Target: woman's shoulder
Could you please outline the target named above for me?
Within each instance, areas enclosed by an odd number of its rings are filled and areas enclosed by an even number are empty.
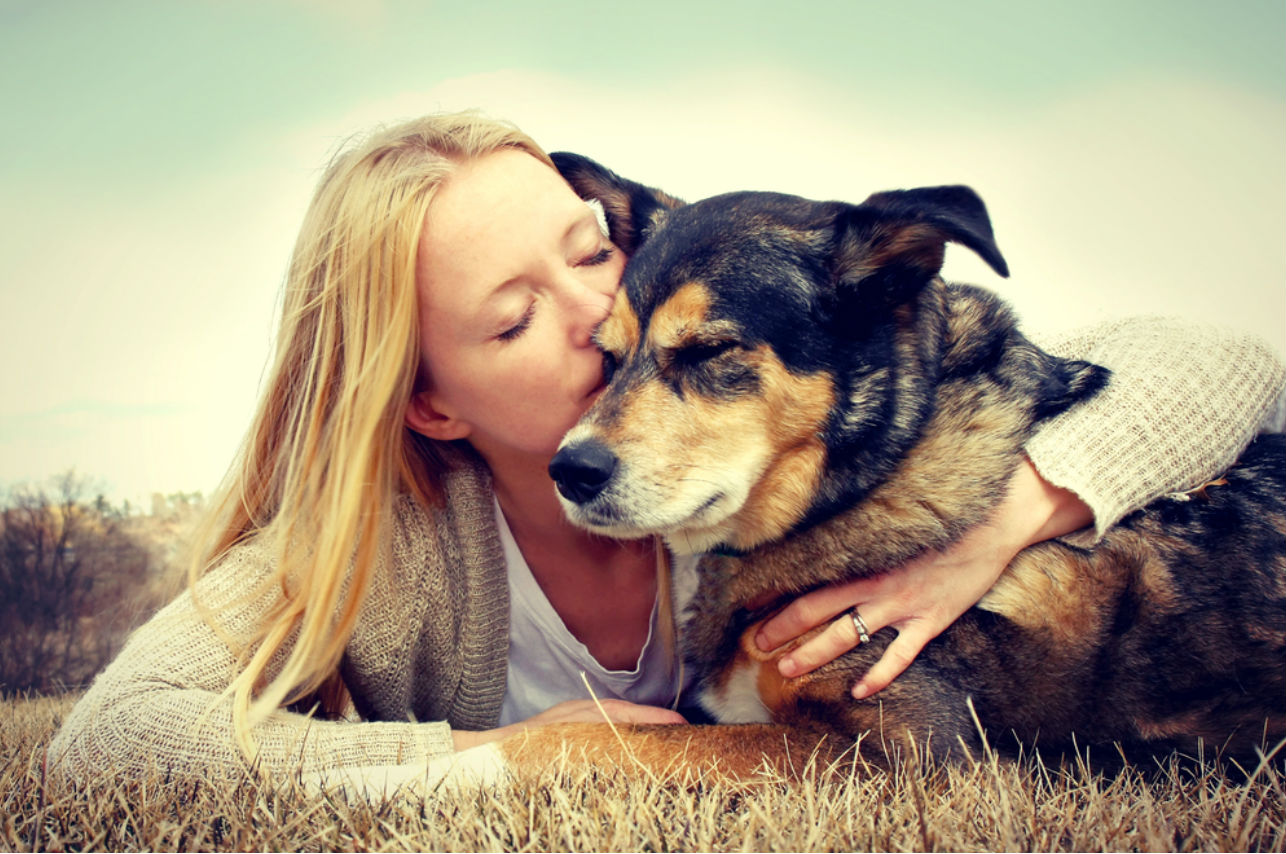
[[[497,608],[507,612],[507,575],[496,522],[490,482],[483,468],[453,468],[442,481],[441,501],[428,505],[410,494],[399,494],[394,501],[389,547],[368,581],[361,612],[346,652],[350,678],[369,687],[365,694],[403,697],[388,708],[396,708],[413,686],[406,673],[391,664],[408,661],[429,661],[428,669],[451,671],[460,666],[456,659],[462,643],[486,644],[489,653],[502,656],[508,633],[479,631],[483,637],[465,641],[463,627],[475,625]],[[498,654],[488,645],[501,644]]]
[[[461,565],[461,559],[483,555],[492,550],[478,547],[497,537],[490,478],[485,466],[462,457],[451,465],[440,482],[440,500],[428,504],[406,491],[395,493],[389,507],[389,522],[386,558],[379,561],[384,571],[376,574],[391,576],[406,584],[422,580],[424,572],[450,568],[468,571],[471,567]],[[197,597],[221,601],[224,594],[240,596],[257,583],[275,581],[279,550],[269,536],[251,536],[231,547],[197,580]]]
[[[438,500],[428,504],[408,492],[399,493],[394,500],[391,536],[391,555],[396,575],[436,569],[453,574],[491,573],[503,563],[503,553],[499,542],[491,480],[485,464],[465,456],[454,460],[441,479]]]
[[[411,542],[427,536],[467,533],[485,524],[492,511],[493,494],[490,477],[485,465],[464,455],[452,459],[439,481],[437,495],[427,502],[406,490],[396,493],[393,504],[393,537]]]

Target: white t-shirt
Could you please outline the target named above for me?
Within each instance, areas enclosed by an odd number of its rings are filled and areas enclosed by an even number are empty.
[[[654,602],[649,634],[635,666],[632,670],[609,670],[603,667],[569,631],[540,588],[513,537],[498,503],[494,504],[496,519],[507,565],[510,605],[508,666],[506,688],[499,722],[501,726],[524,720],[563,701],[591,698],[585,681],[599,699],[617,698],[640,704],[671,707],[678,692],[679,671],[676,654],[667,656],[658,626],[659,610]],[[680,623],[695,591],[697,555],[671,558],[676,618]],[[685,691],[692,686],[691,668],[686,668],[683,677]]]

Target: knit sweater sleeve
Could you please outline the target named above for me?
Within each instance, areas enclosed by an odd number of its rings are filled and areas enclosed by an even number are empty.
[[[203,618],[187,590],[133,634],[119,655],[96,680],[69,715],[48,750],[50,766],[75,778],[103,774],[144,775],[154,772],[209,776],[243,774],[248,767],[233,738],[231,701],[224,693],[237,670],[237,661],[227,645]],[[280,709],[251,730],[259,748],[258,767],[272,777],[313,776],[349,767],[419,763],[454,750],[448,723],[325,721]],[[220,627],[235,636],[262,618],[275,599],[270,587],[262,596],[244,597],[267,577],[271,563],[259,546],[238,546],[195,586],[198,600],[218,607]],[[383,616],[396,624],[401,616],[392,612]]]
[[[1129,512],[1166,493],[1190,490],[1217,476],[1234,462],[1272,412],[1282,394],[1286,371],[1270,347],[1256,338],[1217,327],[1173,319],[1137,318],[1107,323],[1039,343],[1055,355],[1090,361],[1111,369],[1113,377],[1104,392],[1045,423],[1025,448],[1030,459],[1046,481],[1074,491],[1095,513],[1095,539]]]

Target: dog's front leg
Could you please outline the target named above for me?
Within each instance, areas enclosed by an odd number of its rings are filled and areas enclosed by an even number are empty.
[[[700,726],[579,724],[573,723],[544,726],[505,739],[498,745],[508,764],[520,774],[604,771],[645,776],[659,782],[688,786],[708,782],[751,783],[801,779],[816,774],[848,772],[842,756],[851,745],[817,731],[773,724],[719,725]]]

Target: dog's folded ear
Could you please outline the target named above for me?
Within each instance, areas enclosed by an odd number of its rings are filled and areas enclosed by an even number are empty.
[[[844,208],[839,217],[838,239],[833,263],[837,280],[870,296],[880,296],[892,305],[910,297],[942,269],[946,242],[957,242],[977,252],[1000,276],[1008,276],[1008,267],[997,246],[985,206],[980,197],[966,186],[946,186],[883,192],[872,195],[862,204]]]
[[[588,157],[570,152],[555,152],[550,155],[557,169],[582,199],[596,199],[603,205],[612,242],[628,255],[632,255],[645,240],[667,211],[683,206],[683,201],[661,191],[621,177]]]

